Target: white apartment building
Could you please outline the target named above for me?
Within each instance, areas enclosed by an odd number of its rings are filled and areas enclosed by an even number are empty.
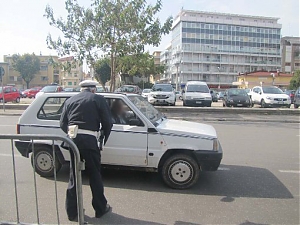
[[[66,71],[63,70],[63,68],[60,72],[61,84],[64,88],[71,87],[77,87],[79,84],[83,79],[83,68],[77,61],[73,66],[74,58],[73,56],[69,56],[67,57],[63,57],[58,59],[59,62],[63,64],[67,64],[68,63],[72,65],[71,69]]]
[[[176,83],[176,74],[178,70],[178,83],[183,85],[189,80],[202,80],[207,82],[209,86],[215,88],[219,87],[223,88],[230,87],[239,73],[243,73],[262,70],[271,71],[275,71],[281,68],[281,54],[280,50],[281,30],[281,24],[278,23],[278,18],[229,14],[204,12],[188,10],[182,10],[174,20],[172,31],[172,40],[170,45],[166,50],[161,53],[161,62],[167,66],[164,76],[172,83]]]

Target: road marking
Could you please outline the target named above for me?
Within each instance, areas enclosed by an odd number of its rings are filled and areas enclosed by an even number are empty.
[[[286,173],[293,173],[300,174],[300,171],[296,170],[279,170],[279,172]]]
[[[225,171],[231,170],[229,168],[219,167],[218,170]]]
[[[6,154],[0,153],[0,156],[7,157],[12,157],[12,154]],[[23,157],[20,155],[16,155],[15,153],[15,157]]]

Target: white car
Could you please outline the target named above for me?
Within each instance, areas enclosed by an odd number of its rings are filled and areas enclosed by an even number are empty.
[[[252,89],[251,97],[253,105],[254,104],[262,105],[261,106],[262,108],[269,107],[282,107],[284,106],[290,108],[291,104],[291,100],[289,96],[287,94],[283,93],[283,91],[277,87],[273,86],[257,86]]]
[[[197,182],[200,171],[214,171],[218,169],[222,158],[222,149],[217,137],[216,131],[212,126],[204,124],[184,121],[167,119],[141,96],[133,94],[98,93],[106,98],[109,106],[116,100],[120,100],[124,104],[126,124],[114,124],[109,138],[101,153],[103,166],[113,166],[121,168],[128,168],[160,173],[165,183],[171,187],[180,189],[189,188]],[[62,92],[60,93],[45,93],[35,100],[27,109],[19,119],[17,127],[18,133],[23,134],[52,134],[66,136],[59,126],[59,121],[65,100],[77,93],[72,93]],[[54,173],[52,147],[51,146],[52,141],[42,141],[36,142],[34,147],[35,153],[33,158],[31,142],[20,140],[15,142],[15,146],[24,157],[31,157],[36,163],[36,172],[42,176],[53,176]],[[69,151],[63,148],[58,140],[55,144],[57,162],[56,167],[57,172],[65,162],[70,160]]]
[[[172,85],[170,84],[154,84],[152,88],[150,93],[148,97],[148,100],[151,104],[156,105],[170,105],[175,106],[176,100],[176,96]]]
[[[210,91],[206,82],[196,81],[188,81],[183,91],[183,106],[204,106],[211,107],[212,101],[212,97],[210,93]]]
[[[141,93],[142,97],[145,97],[143,98],[148,99],[148,97],[151,91],[151,89],[143,89],[142,94]]]

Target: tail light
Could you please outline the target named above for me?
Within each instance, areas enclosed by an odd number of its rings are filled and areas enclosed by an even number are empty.
[[[20,124],[17,124],[17,134],[20,134]]]

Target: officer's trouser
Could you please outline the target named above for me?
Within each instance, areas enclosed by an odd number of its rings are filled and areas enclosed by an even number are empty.
[[[82,160],[85,160],[85,172],[89,178],[89,182],[93,197],[92,202],[93,207],[96,213],[97,214],[101,214],[105,209],[107,201],[104,195],[104,191],[101,174],[101,158],[100,151],[89,149],[79,149]],[[77,217],[77,207],[76,190],[76,186],[74,176],[75,178],[74,161],[74,156],[72,152],[70,152],[71,157],[70,168],[70,175],[68,187],[66,197],[66,208],[68,216],[71,219]]]

